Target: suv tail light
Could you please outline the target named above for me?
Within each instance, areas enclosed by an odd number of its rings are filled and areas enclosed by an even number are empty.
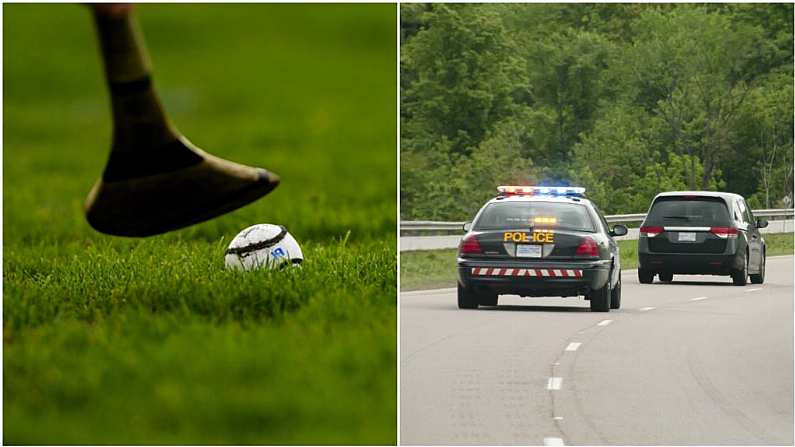
[[[598,244],[590,237],[586,236],[581,239],[579,246],[578,245],[576,252],[576,256],[581,257],[599,257]]]
[[[660,226],[641,226],[640,230],[639,230],[641,235],[645,235],[648,237],[654,237],[663,232],[664,228]]]
[[[738,236],[738,229],[733,227],[711,227],[710,230],[711,233],[721,238],[726,239],[736,239]]]
[[[480,245],[476,238],[474,234],[470,234],[463,239],[460,245],[459,250],[459,254],[481,254],[482,250]]]

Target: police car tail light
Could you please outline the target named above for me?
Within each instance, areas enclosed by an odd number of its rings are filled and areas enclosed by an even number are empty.
[[[578,247],[576,251],[576,256],[581,257],[598,257],[599,253],[597,243],[590,237],[587,236],[582,238]]]
[[[738,236],[738,229],[733,227],[711,227],[710,230],[711,233],[723,239],[736,239]]]
[[[648,237],[654,237],[663,232],[664,228],[660,226],[642,226],[639,231],[641,235],[644,235]]]
[[[500,195],[506,196],[523,195],[547,195],[570,196],[582,196],[585,192],[585,188],[581,187],[561,187],[525,186],[504,186],[504,185],[497,188]]]
[[[462,241],[460,245],[459,252],[461,254],[481,254],[482,252],[481,246],[474,235],[470,235],[465,237]]]

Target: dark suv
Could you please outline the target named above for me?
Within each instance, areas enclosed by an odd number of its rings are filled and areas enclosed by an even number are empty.
[[[751,283],[760,284],[764,281],[765,269],[765,242],[758,229],[768,226],[767,220],[755,219],[743,196],[731,193],[698,191],[663,192],[655,197],[641,227],[638,242],[638,252],[639,264],[638,275],[640,283],[652,283],[655,275],[659,275],[660,281],[671,282],[674,274],[693,274],[730,275],[735,285],[745,285],[750,274]]]

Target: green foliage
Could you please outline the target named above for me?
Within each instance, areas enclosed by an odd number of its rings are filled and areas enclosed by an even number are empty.
[[[450,142],[449,149],[453,154],[466,154],[485,137],[487,129],[512,111],[513,97],[525,86],[519,58],[514,55],[514,45],[500,20],[499,15],[487,8],[465,5],[455,7],[439,4],[428,14],[427,21],[433,25],[416,33],[410,40],[405,41],[401,55],[401,64],[407,67],[403,75],[410,81],[402,93],[400,114],[406,118],[402,138],[419,147],[430,147],[440,138],[445,138]]]
[[[403,11],[407,27],[401,50],[402,107],[401,112],[401,218],[467,220],[501,182],[581,183],[605,212],[644,212],[655,193],[673,189],[721,189],[749,196],[753,206],[776,207],[792,204],[793,5],[720,5],[582,4],[440,5],[413,5]]]
[[[282,184],[272,194],[238,211],[180,231],[145,239],[107,237],[90,229],[83,216],[82,202],[106,160],[110,143],[110,110],[90,14],[84,5],[4,5],[3,402],[4,442],[13,444],[394,444],[396,440],[396,102],[395,5],[136,5],[152,58],[158,90],[175,123],[193,142],[217,156],[271,169],[282,176]],[[246,226],[263,222],[284,224],[302,245],[306,260],[301,268],[251,273],[226,271],[222,255],[231,238]]]

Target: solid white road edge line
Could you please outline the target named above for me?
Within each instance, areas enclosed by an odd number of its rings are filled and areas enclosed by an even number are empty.
[[[596,325],[599,326],[606,326],[610,324],[614,320],[603,320]]]
[[[561,438],[553,437],[545,437],[543,440],[543,445],[548,446],[561,446],[565,445],[562,439]]]
[[[641,311],[648,311],[656,309],[656,307],[644,307],[639,309]]]
[[[580,347],[581,343],[579,342],[571,342],[565,349],[565,351],[575,351]]]
[[[399,293],[402,295],[417,295],[438,294],[451,293],[457,291],[457,288],[442,288],[440,289],[414,290],[410,291],[403,291]]]
[[[762,290],[762,288],[754,288],[752,289],[748,289],[743,292],[749,293],[747,292],[752,292]]]
[[[561,388],[563,378],[559,377],[550,377],[548,380],[547,386],[547,390],[560,390]]]
[[[699,297],[691,298],[690,301],[698,301],[707,299],[709,297],[703,296]]]

